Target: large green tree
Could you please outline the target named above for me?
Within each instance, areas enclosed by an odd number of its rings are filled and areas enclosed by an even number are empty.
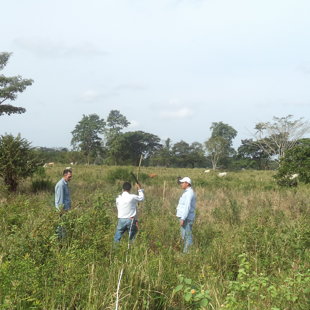
[[[193,142],[190,146],[189,163],[190,163],[192,168],[199,167],[205,167],[207,163],[203,144],[202,144],[198,142]]]
[[[218,166],[219,163],[222,163],[224,166],[227,162],[229,157],[236,153],[232,147],[232,140],[237,136],[237,131],[231,126],[222,122],[213,122],[210,128],[212,132],[210,138],[205,143],[206,148],[209,160],[211,161],[212,167],[215,170]]]
[[[89,164],[91,158],[94,159],[102,154],[103,150],[102,139],[100,136],[104,133],[106,122],[102,119],[96,114],[92,114],[90,115],[83,115],[82,120],[76,125],[74,130],[71,132],[73,136],[71,143],[74,149],[82,151],[86,157]]]
[[[120,113],[120,111],[116,110],[111,110],[107,118],[106,127],[106,132],[108,137],[114,136],[120,133],[122,129],[127,128],[130,123],[125,116]]]
[[[213,138],[216,137],[220,137],[224,138],[227,142],[230,147],[232,145],[232,141],[236,136],[237,135],[237,131],[231,126],[222,122],[213,122],[210,128],[212,131],[211,137]]]
[[[306,183],[310,183],[310,138],[305,139],[301,139],[296,142],[294,147],[287,150],[285,154],[281,159],[279,168],[276,177],[280,185],[290,185],[294,184],[295,179],[291,178],[293,174],[298,174],[299,181]]]
[[[157,150],[152,156],[150,164],[154,166],[163,166],[168,167],[171,165],[172,161],[172,143],[170,138],[167,138],[164,142],[162,147]]]
[[[110,156],[109,161],[114,164],[124,164],[137,165],[139,162],[141,156],[143,156],[145,162],[148,163],[152,155],[162,147],[160,143],[160,138],[155,135],[141,131],[135,131],[131,132],[121,133],[115,136],[110,142],[108,146]]]
[[[111,110],[107,118],[107,121],[105,130],[104,135],[105,133],[105,139],[107,144],[109,144],[116,136],[120,134],[122,130],[130,125],[130,123],[124,115],[119,112],[121,111],[115,110]]]
[[[111,110],[107,118],[106,127],[104,132],[106,145],[107,157],[107,162],[111,163],[116,164],[122,156],[118,154],[119,150],[123,147],[118,144],[122,141],[122,130],[127,127],[130,123],[125,116],[121,114],[119,110]]]
[[[238,149],[237,152],[236,159],[239,164],[238,166],[241,168],[247,168],[258,169],[260,170],[268,168],[269,161],[269,154],[267,153],[254,142],[253,139],[243,139],[245,140],[241,140],[241,144]]]
[[[210,161],[212,165],[212,169],[215,170],[217,169],[219,161],[227,155],[227,150],[229,146],[227,140],[226,141],[223,137],[217,136],[216,137],[212,137],[208,139],[205,143],[205,146],[207,151],[208,157],[207,157]]]
[[[198,142],[194,142],[190,144],[182,140],[181,141],[174,144],[171,151],[172,159],[172,164],[177,167],[192,167],[190,168],[199,167],[204,167],[206,163],[206,158],[204,154],[204,150],[202,144]]]
[[[190,144],[182,140],[173,145],[172,149],[173,165],[173,166],[180,167],[189,167],[191,166],[189,162],[190,162]]]
[[[11,135],[4,135],[0,137],[0,176],[8,188],[9,191],[16,191],[18,185],[21,180],[30,176],[37,170],[39,166],[42,166],[42,161],[37,157],[36,153],[27,140],[23,139],[19,135],[15,137]]]
[[[14,101],[17,97],[18,93],[22,93],[26,88],[28,86],[32,85],[33,80],[29,79],[24,79],[20,76],[7,77],[1,74],[0,77],[0,116],[4,114],[9,114],[7,115],[15,114],[19,114],[23,113],[27,110],[22,107],[17,107],[10,104],[3,104],[9,101]],[[6,66],[11,55],[11,53],[3,52],[0,55],[0,72]]]

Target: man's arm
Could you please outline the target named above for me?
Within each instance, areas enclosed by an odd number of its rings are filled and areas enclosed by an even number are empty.
[[[144,199],[144,191],[141,187],[141,185],[137,183],[136,186],[138,190],[138,195],[135,195],[135,200],[139,201],[143,201]]]

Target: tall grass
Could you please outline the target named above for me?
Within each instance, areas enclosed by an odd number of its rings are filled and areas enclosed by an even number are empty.
[[[32,192],[31,181],[25,182],[16,196],[2,194],[0,204],[0,309],[115,309],[117,283],[122,269],[123,273],[119,293],[119,309],[309,309],[309,270],[310,222],[309,218],[310,190],[306,185],[291,189],[280,189],[272,179],[272,172],[246,171],[229,173],[227,178],[220,179],[214,174],[204,175],[200,169],[141,168],[146,200],[139,205],[140,231],[130,248],[126,262],[127,240],[126,235],[118,247],[113,247],[113,236],[116,224],[115,196],[120,193],[123,174],[117,167],[94,166],[76,166],[73,170],[73,178],[70,184],[73,202],[73,209],[60,219],[53,206],[53,193],[46,191]],[[175,216],[175,208],[182,191],[175,182],[178,175],[192,177],[197,197],[197,216],[194,226],[194,245],[188,255],[181,254],[182,246],[179,235],[179,229]],[[48,178],[56,184],[62,173],[62,167],[57,166],[47,170]],[[54,231],[60,223],[66,228],[67,237],[59,241]],[[180,274],[191,280],[187,286],[195,288],[191,297],[186,286],[179,284]],[[205,306],[195,302],[205,290],[211,297]],[[147,178],[148,173],[157,173],[157,178]],[[128,171],[133,171],[134,167],[127,167]]]

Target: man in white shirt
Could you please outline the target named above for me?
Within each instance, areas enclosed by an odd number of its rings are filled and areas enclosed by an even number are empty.
[[[116,204],[118,212],[118,223],[114,237],[114,242],[119,242],[124,232],[129,231],[129,239],[133,240],[138,230],[137,222],[137,206],[138,202],[144,201],[144,191],[139,184],[136,185],[138,190],[138,195],[130,194],[131,185],[128,181],[123,184],[123,193],[116,198]]]
[[[188,177],[184,177],[178,181],[182,189],[184,190],[182,195],[179,200],[177,207],[177,211],[176,215],[179,221],[181,236],[184,241],[184,245],[183,252],[186,253],[189,251],[189,247],[193,244],[192,231],[192,226],[195,218],[196,200],[196,196],[192,188],[192,180]]]

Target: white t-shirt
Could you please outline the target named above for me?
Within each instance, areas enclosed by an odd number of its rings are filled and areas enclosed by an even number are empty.
[[[120,195],[116,198],[116,204],[118,212],[118,218],[127,218],[136,217],[137,212],[136,207],[137,207],[137,203],[144,200],[144,193],[143,189],[139,189],[138,191],[138,195],[132,194],[128,193],[130,192],[125,191]]]

